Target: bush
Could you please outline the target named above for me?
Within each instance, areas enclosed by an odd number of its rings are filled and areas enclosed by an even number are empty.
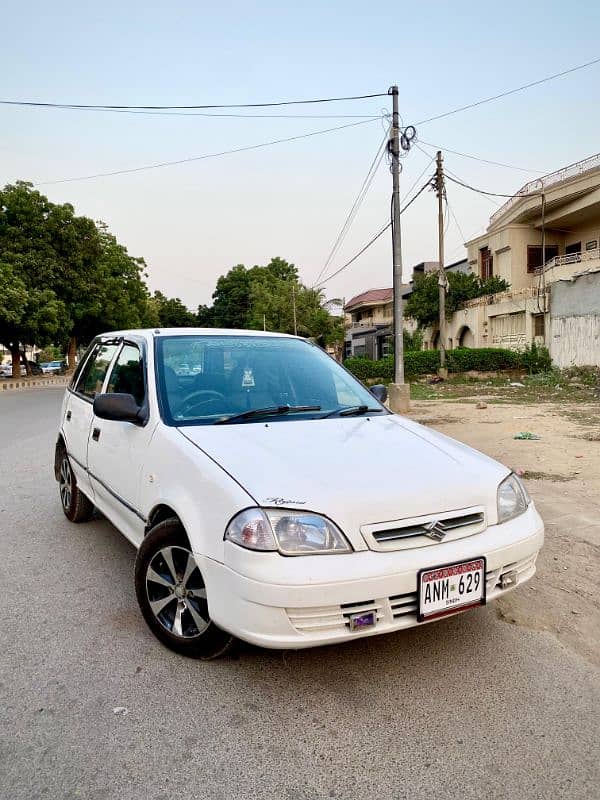
[[[527,366],[523,363],[523,354],[516,351],[494,348],[460,348],[447,352],[446,362],[449,372],[484,371],[494,371],[506,369],[514,369]],[[353,357],[346,360],[343,365],[361,381],[376,381],[389,382],[393,380],[394,370],[393,356],[375,362],[365,357]],[[408,378],[436,372],[440,366],[440,355],[438,350],[405,351],[404,358],[405,374]]]
[[[537,345],[534,341],[531,345],[527,345],[524,350],[519,353],[520,359],[520,365],[527,369],[529,374],[535,374],[549,372],[552,368],[551,358],[547,347]]]
[[[497,348],[458,348],[447,353],[447,364],[450,372],[464,372],[472,370],[481,371],[493,371],[505,369],[513,369],[521,367],[520,352]]]

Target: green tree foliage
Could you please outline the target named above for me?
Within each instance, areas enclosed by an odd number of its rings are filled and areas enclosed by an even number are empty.
[[[156,326],[164,328],[187,327],[194,327],[198,324],[196,315],[193,312],[189,311],[179,298],[167,298],[161,291],[155,291],[153,296],[149,301],[149,305],[154,309],[156,316]]]
[[[0,190],[0,342],[10,349],[13,356],[13,375],[18,376],[19,345],[38,345],[70,343],[69,354],[72,367],[77,340],[87,341],[101,331],[140,326],[149,313],[143,260],[131,257],[103,223],[96,224],[89,218],[76,216],[70,204],[57,205],[51,202],[28,183],[18,182]]]
[[[314,338],[322,344],[333,344],[343,340],[343,319],[331,316],[323,304],[322,292],[306,287],[300,282],[296,265],[277,257],[264,266],[256,265],[249,269],[239,263],[218,280],[214,294],[212,307],[199,306],[197,317],[200,326],[263,330],[263,325],[267,330],[291,333],[296,329],[299,335]]]
[[[464,307],[465,302],[471,299],[504,291],[510,288],[509,284],[503,279],[496,276],[483,280],[472,273],[447,272],[448,286],[446,302],[446,312],[447,316]],[[417,321],[420,328],[435,325],[439,319],[439,289],[437,273],[428,273],[414,277],[413,290],[405,305],[405,315]]]

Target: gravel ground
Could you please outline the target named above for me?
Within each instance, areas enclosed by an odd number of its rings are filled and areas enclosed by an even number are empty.
[[[209,663],[189,661],[164,649],[147,630],[136,607],[132,574],[135,551],[104,519],[74,527],[63,517],[51,471],[52,450],[62,391],[50,389],[0,396],[0,466],[3,479],[0,500],[0,575],[5,623],[0,628],[0,797],[5,798],[142,798],[149,800],[239,798],[380,800],[442,796],[449,798],[595,798],[599,787],[600,677],[594,648],[585,650],[585,636],[573,640],[531,613],[533,601],[545,579],[553,581],[554,553],[573,555],[583,538],[572,539],[574,528],[583,529],[582,515],[593,514],[594,490],[570,482],[548,483],[555,496],[548,496],[542,481],[529,481],[548,523],[548,547],[533,591],[525,587],[512,595],[510,608],[498,604],[410,631],[313,650],[281,653],[244,646],[236,657]],[[490,451],[495,424],[473,426],[467,420],[461,433],[456,422],[439,423],[439,428]],[[544,620],[562,619],[563,607],[550,592]],[[587,534],[591,551],[598,552],[597,527],[591,515]],[[597,625],[597,600],[578,607]],[[432,404],[422,404],[417,416],[442,415]],[[575,568],[569,560],[563,584],[571,585]],[[597,572],[589,576],[592,588],[597,587]],[[524,448],[541,443],[513,442]],[[444,416],[456,413],[444,405]]]

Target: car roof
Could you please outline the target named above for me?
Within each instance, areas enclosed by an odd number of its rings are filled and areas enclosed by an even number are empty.
[[[166,336],[196,336],[200,335],[207,336],[237,336],[260,337],[287,338],[294,338],[303,339],[293,335],[283,333],[257,330],[235,329],[203,328],[164,328],[142,329],[133,329],[117,331],[111,331],[99,334],[99,338],[112,338],[132,336],[143,337],[147,339],[151,339]]]

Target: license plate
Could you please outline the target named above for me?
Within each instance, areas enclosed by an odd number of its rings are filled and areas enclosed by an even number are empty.
[[[418,574],[418,621],[440,617],[480,605],[484,605],[486,601],[485,572],[486,562],[484,557],[478,557],[469,561],[440,566],[432,569],[421,570]]]

